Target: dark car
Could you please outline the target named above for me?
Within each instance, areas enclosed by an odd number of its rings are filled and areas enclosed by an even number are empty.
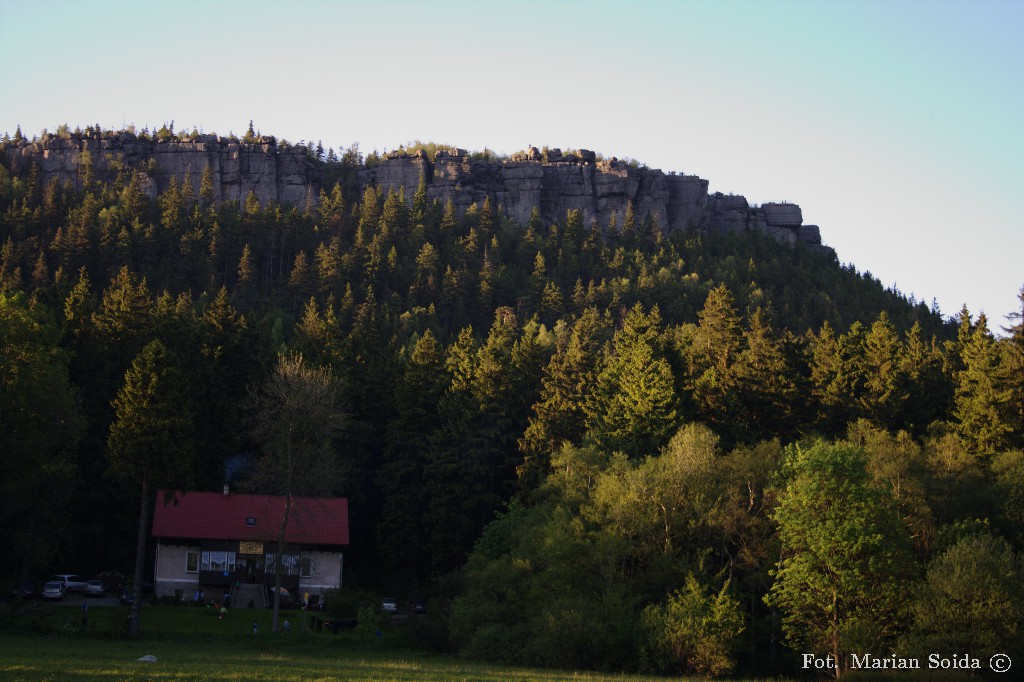
[[[20,588],[16,585],[11,591],[11,597],[16,598],[19,596],[24,599],[29,599],[35,597],[38,593],[38,586],[35,580],[27,580],[21,583]]]
[[[109,592],[119,592],[128,582],[125,574],[118,571],[111,570],[100,573],[95,578],[102,580],[105,590]]]

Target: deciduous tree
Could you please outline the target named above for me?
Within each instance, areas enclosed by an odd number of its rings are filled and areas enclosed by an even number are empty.
[[[346,420],[340,387],[331,370],[307,365],[301,355],[280,356],[272,374],[261,386],[251,389],[248,404],[251,436],[260,448],[255,470],[255,483],[264,492],[282,495],[285,499],[284,510],[276,536],[275,582],[272,627],[276,631],[279,619],[281,578],[286,535],[292,515],[309,513],[313,510],[294,508],[294,498],[301,496],[326,496],[337,489],[342,471],[335,440],[342,432]]]
[[[832,656],[837,678],[846,670],[848,652],[880,651],[895,634],[902,621],[912,563],[907,535],[884,491],[869,485],[864,452],[850,445],[819,443],[807,448],[792,446],[788,454],[789,479],[771,518],[777,523],[782,555],[772,574],[775,580],[765,602],[783,611],[783,629],[788,642],[803,649]]]

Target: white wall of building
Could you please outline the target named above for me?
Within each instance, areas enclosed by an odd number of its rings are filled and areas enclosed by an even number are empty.
[[[314,552],[310,552],[311,562],[311,576],[300,578],[300,589],[315,594],[320,594],[325,589],[336,589],[341,586],[342,556],[340,552]]]
[[[156,550],[154,578],[154,591],[157,596],[173,596],[176,590],[184,590],[187,598],[191,598],[191,591],[199,586],[199,574],[186,572],[186,556],[188,552],[200,552],[199,546],[171,545],[158,543]]]
[[[200,553],[199,545],[177,545],[158,543],[156,550],[154,577],[154,591],[157,596],[174,596],[176,590],[182,590],[185,598],[190,599],[193,590],[199,586],[199,574],[186,572],[187,553],[192,552]],[[340,552],[312,551],[310,555],[311,576],[300,578],[300,591],[319,596],[326,589],[337,589],[341,587],[342,579],[343,558]]]

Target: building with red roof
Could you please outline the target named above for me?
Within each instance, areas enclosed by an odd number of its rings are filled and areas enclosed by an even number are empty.
[[[189,598],[198,591],[210,596],[228,593],[233,585],[274,585],[277,541],[284,516],[286,497],[231,493],[226,485],[223,492],[159,492],[153,518],[152,535],[156,541],[154,588],[157,595]],[[320,595],[324,589],[339,588],[342,582],[343,550],[349,543],[348,506],[345,498],[293,497],[285,531],[285,546],[280,559],[282,564],[282,585],[294,595]]]

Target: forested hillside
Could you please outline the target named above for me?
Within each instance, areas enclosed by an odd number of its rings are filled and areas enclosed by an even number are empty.
[[[310,155],[331,188],[303,206],[214,201],[207,168],[149,198],[131,167],[112,182],[99,182],[85,169],[75,181],[42,183],[37,173],[0,167],[0,542],[6,578],[66,568],[85,573],[132,566],[140,490],[166,486],[218,491],[228,475],[234,487],[274,492],[253,466],[263,433],[253,418],[251,394],[287,355],[330,370],[339,385],[344,415],[333,434],[339,475],[326,492],[349,497],[353,531],[344,584],[406,596],[437,595],[435,642],[473,656],[543,665],[720,673],[791,671],[792,650],[831,653],[935,650],[976,655],[1019,647],[1023,609],[1019,578],[1024,516],[1024,332],[1020,318],[1003,339],[965,309],[951,320],[839,262],[829,249],[786,245],[758,233],[719,235],[662,230],[655,219],[629,210],[604,229],[572,210],[555,222],[510,222],[488,200],[460,214],[451,203],[428,202],[422,182],[413,197],[358,182],[365,160],[353,149]],[[176,442],[162,461],[124,463],[117,438],[128,398],[144,371],[167,379],[163,413],[147,413],[154,431]],[[963,601],[987,605],[965,615]]]

